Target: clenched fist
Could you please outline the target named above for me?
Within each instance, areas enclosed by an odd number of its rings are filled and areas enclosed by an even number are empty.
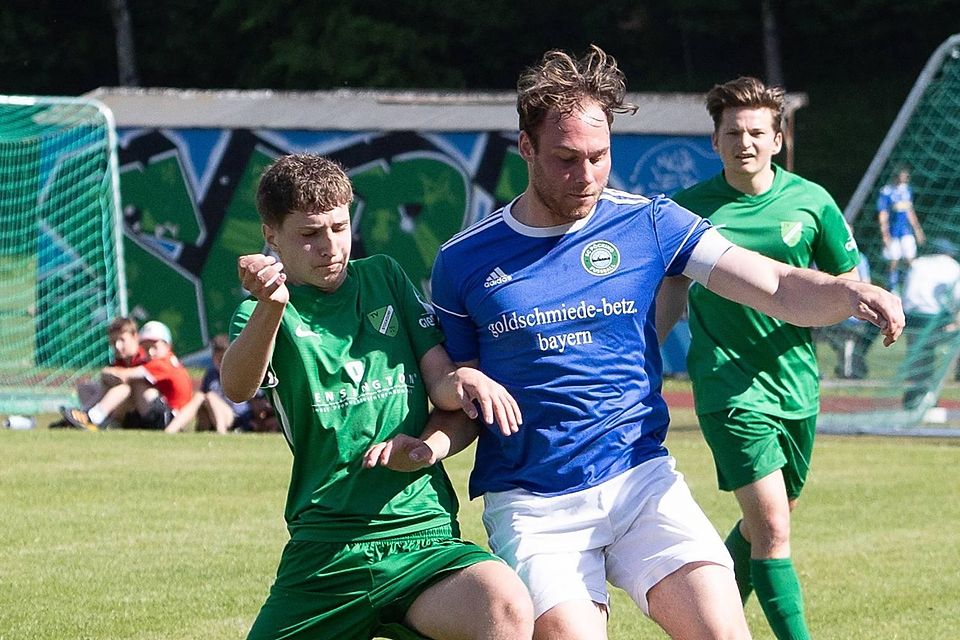
[[[289,291],[285,285],[287,277],[283,270],[283,265],[276,257],[260,254],[251,254],[238,257],[238,273],[241,284],[247,291],[259,301],[286,304],[289,300]]]

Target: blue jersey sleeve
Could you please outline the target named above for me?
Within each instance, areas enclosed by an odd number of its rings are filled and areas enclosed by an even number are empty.
[[[478,359],[479,352],[476,327],[466,310],[458,284],[451,278],[445,266],[443,250],[438,254],[433,267],[431,280],[432,302],[446,339],[445,346],[453,362],[463,362]]]
[[[881,190],[877,199],[876,208],[878,212],[885,211],[890,212],[890,196],[888,188],[884,186]]]
[[[654,222],[659,246],[665,263],[667,277],[681,274],[686,266],[691,254],[704,232],[711,228],[710,222],[667,198],[657,199],[654,213]]]

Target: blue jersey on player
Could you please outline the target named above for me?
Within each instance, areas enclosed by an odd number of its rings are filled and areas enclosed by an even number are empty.
[[[446,347],[454,361],[479,360],[480,370],[506,387],[519,403],[525,420],[519,432],[506,438],[495,429],[481,430],[469,495],[520,488],[543,495],[563,494],[594,486],[647,460],[667,454],[663,444],[669,419],[662,393],[661,360],[653,324],[655,295],[664,276],[680,274],[709,222],[662,197],[652,199],[609,189],[604,191],[591,215],[570,225],[537,229],[522,224],[512,217],[509,204],[452,238],[439,251],[432,277],[432,299],[447,338]]]
[[[908,213],[913,207],[913,201],[912,192],[908,184],[898,184],[896,185],[885,185],[880,192],[877,203],[877,211],[887,211],[889,216],[889,232],[891,237],[898,238],[915,234],[908,218]]]

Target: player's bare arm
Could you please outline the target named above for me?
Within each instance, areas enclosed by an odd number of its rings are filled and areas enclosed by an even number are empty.
[[[115,386],[119,384],[124,384],[137,379],[147,379],[147,372],[142,366],[125,368],[126,367],[116,367],[110,366],[101,370],[101,379],[104,385],[109,386]]]
[[[479,433],[479,426],[461,410],[447,411],[437,409],[432,412],[424,429],[419,438],[402,434],[381,443],[372,446],[364,453],[363,466],[367,468],[378,466],[384,466],[396,471],[415,471],[434,464],[438,461],[460,452],[472,443]]]
[[[892,240],[889,230],[889,212],[886,210],[881,210],[878,215],[879,224],[883,243],[885,247],[889,246]]]
[[[925,242],[925,234],[914,210],[911,208],[908,214],[908,219],[914,232],[915,237],[918,245],[923,245]]]
[[[657,332],[658,341],[663,344],[673,327],[680,319],[686,310],[687,304],[687,296],[690,283],[690,279],[684,276],[675,276],[665,278],[662,283],[656,299],[656,306],[655,325]]]
[[[238,260],[238,273],[241,284],[258,302],[248,322],[224,354],[221,370],[221,383],[225,396],[236,402],[247,401],[255,395],[266,373],[285,306],[289,300],[289,291],[285,285],[286,279],[282,264],[274,257],[261,254],[243,255]]]
[[[857,281],[862,281],[859,273],[856,268],[854,268],[847,272],[839,274],[835,277],[842,278]]]
[[[480,409],[479,414],[487,424],[497,423],[502,433],[507,436],[518,431],[522,418],[518,404],[502,385],[492,380],[476,368],[477,362],[463,363],[459,367],[454,366],[442,345],[437,345],[424,354],[420,361],[420,367],[430,399],[437,408],[448,410],[462,409],[471,419],[478,417],[477,404]]]
[[[721,255],[710,275],[706,287],[717,294],[798,326],[825,326],[839,322],[851,316],[868,321],[880,328],[887,347],[902,334],[905,322],[900,299],[886,291],[871,284],[834,276],[814,270],[797,268],[773,260],[754,252],[734,246]]]

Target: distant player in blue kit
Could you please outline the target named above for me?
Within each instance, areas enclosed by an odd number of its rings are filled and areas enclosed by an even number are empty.
[[[732,245],[703,219],[663,197],[648,198],[606,188],[611,169],[610,134],[614,114],[634,110],[625,100],[625,79],[614,59],[595,46],[578,60],[561,51],[548,51],[538,65],[525,71],[518,81],[519,152],[527,164],[530,184],[516,200],[455,236],[442,247],[433,268],[432,295],[452,360],[476,366],[507,389],[520,404],[525,424],[507,439],[494,426],[480,430],[470,496],[484,496],[484,522],[493,551],[514,566],[533,595],[536,638],[605,639],[609,604],[607,581],[622,589],[674,639],[749,638],[728,551],[695,501],[663,444],[669,419],[662,393],[661,363],[654,325],[654,299],[663,277],[683,274],[722,295],[801,325],[828,325],[854,315],[880,325],[888,342],[897,339],[904,325],[899,299],[876,287],[782,264]]]
[[[910,187],[910,172],[905,166],[897,169],[894,184],[888,184],[882,187],[876,205],[883,244],[883,254],[889,265],[889,286],[891,290],[896,290],[900,283],[900,263],[906,271],[917,254],[917,247],[925,243],[925,236],[914,209],[912,191]]]

